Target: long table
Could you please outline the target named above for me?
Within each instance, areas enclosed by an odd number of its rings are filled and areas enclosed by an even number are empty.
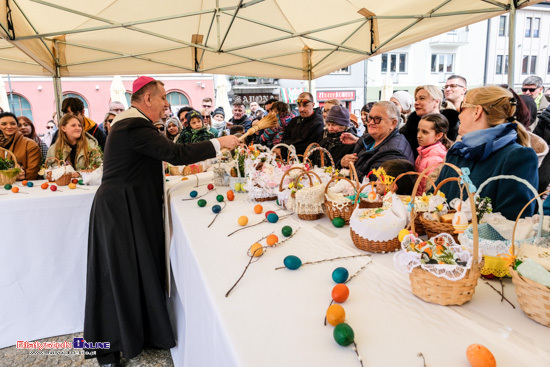
[[[275,224],[265,223],[240,231],[229,237],[229,233],[239,228],[237,218],[245,214],[252,225],[264,218],[264,214],[255,214],[253,208],[256,203],[248,200],[246,194],[236,194],[236,200],[228,203],[211,227],[206,228],[214,217],[211,207],[216,204],[214,191],[205,195],[206,207],[198,207],[196,200],[181,201],[188,198],[192,187],[175,182],[171,186],[169,199],[172,222],[170,254],[173,272],[171,301],[178,344],[171,350],[175,366],[360,366],[352,347],[340,347],[333,339],[333,326],[322,323],[335,285],[330,275],[335,267],[346,267],[352,275],[371,259],[371,263],[348,283],[351,296],[342,305],[346,312],[346,321],[354,330],[358,351],[366,366],[422,366],[421,352],[430,366],[469,366],[465,352],[468,345],[478,343],[487,346],[496,357],[499,366],[550,366],[550,330],[526,317],[519,307],[512,282],[505,279],[505,296],[515,305],[515,309],[501,298],[484,280],[480,279],[473,300],[462,306],[441,306],[427,303],[412,295],[408,275],[394,271],[392,254],[373,254],[371,258],[363,257],[307,265],[293,271],[287,269],[275,270],[287,255],[296,255],[304,262],[365,253],[354,246],[349,233],[349,227],[335,228],[326,217],[310,222],[300,220],[294,215]],[[226,293],[241,275],[249,262],[247,251],[251,244],[273,232],[282,240],[281,229],[286,224],[299,231],[294,237],[278,247],[269,248],[256,262],[251,263],[241,281],[226,298]],[[282,216],[285,212],[273,202],[262,203],[264,210],[275,210]],[[206,185],[196,189],[200,196],[207,191]],[[218,187],[216,192],[223,195],[230,188]],[[495,287],[500,288],[498,281],[490,281]]]
[[[15,185],[20,188],[19,194],[0,188],[0,348],[16,344],[17,341],[32,340],[82,331],[84,318],[85,288],[88,228],[90,209],[97,187],[87,186],[82,188],[71,190],[66,186],[55,192],[41,189],[39,185],[45,181],[34,181],[34,188],[23,187],[19,181]]]

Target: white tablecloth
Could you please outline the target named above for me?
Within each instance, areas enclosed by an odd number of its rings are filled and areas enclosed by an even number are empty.
[[[82,331],[84,319],[85,285],[87,254],[87,240],[90,209],[97,187],[85,186],[87,190],[62,187],[56,192],[41,189],[40,184],[44,181],[34,181],[34,188],[22,187],[19,181],[20,193],[15,194],[0,187],[0,348],[13,345],[18,341],[31,340]]]
[[[322,323],[331,298],[331,291],[335,284],[330,276],[334,268],[344,266],[353,274],[367,261],[364,257],[305,266],[295,271],[273,269],[282,265],[285,256],[292,254],[301,258],[303,262],[364,253],[354,246],[349,235],[349,227],[335,228],[327,218],[311,222],[302,221],[293,216],[275,224],[265,223],[227,237],[229,233],[238,228],[237,217],[247,214],[250,225],[259,221],[265,216],[253,212],[254,203],[247,201],[245,194],[236,194],[235,202],[229,202],[211,228],[206,228],[214,216],[210,208],[217,203],[213,192],[206,195],[207,205],[203,209],[194,201],[180,201],[189,197],[190,187],[182,184],[171,188],[171,206],[173,233],[171,248],[173,283],[171,302],[173,307],[178,343],[171,351],[175,366],[360,366],[352,347],[340,347],[333,339],[333,326]],[[376,254],[369,266],[348,283],[351,297],[342,305],[346,311],[346,321],[355,330],[355,339],[366,366],[422,366],[421,358],[416,355],[422,351],[429,366],[470,366],[464,353],[469,344],[478,343],[487,346],[496,357],[499,366],[550,366],[550,330],[526,317],[519,307],[512,282],[506,279],[505,294],[516,306],[515,310],[480,279],[472,301],[462,306],[447,307],[425,303],[411,293],[408,275],[395,272],[391,254]],[[269,249],[257,262],[252,264],[238,285],[226,299],[225,294],[240,276],[249,260],[247,252],[250,245],[273,231],[282,239],[281,228],[285,225],[301,228],[296,236],[279,247]],[[281,210],[274,202],[262,203],[264,210]],[[203,186],[196,189],[200,195],[208,190]],[[219,187],[218,193],[225,194],[227,187]],[[496,280],[493,285],[500,287]]]

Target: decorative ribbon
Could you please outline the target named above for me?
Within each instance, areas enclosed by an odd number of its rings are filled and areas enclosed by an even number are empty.
[[[362,201],[361,200],[361,198],[368,198],[368,193],[360,193],[359,196],[358,202]],[[345,198],[347,198],[351,200],[351,201],[355,201],[357,195],[352,195],[348,196],[345,196]]]
[[[469,168],[465,167],[461,167],[462,174],[460,177],[460,183],[461,185],[468,184],[468,188],[470,192],[471,193],[475,193],[477,190],[475,186],[469,178],[470,172]]]
[[[512,254],[512,246],[514,245],[511,245],[508,254],[499,254],[498,257],[506,261],[506,266],[508,267],[513,266],[516,258],[517,257]]]
[[[414,204],[412,199],[407,205],[407,211],[410,212],[411,212],[414,207]]]

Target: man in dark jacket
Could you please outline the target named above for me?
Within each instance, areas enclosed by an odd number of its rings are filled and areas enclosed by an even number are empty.
[[[245,111],[245,107],[243,103],[239,101],[233,102],[232,112],[233,116],[228,122],[228,128],[236,125],[240,125],[244,127],[246,133],[252,126],[252,122],[246,114]]]
[[[373,169],[381,166],[386,161],[394,159],[405,159],[414,164],[414,157],[410,146],[405,137],[397,131],[397,125],[400,117],[399,110],[392,102],[382,101],[375,104],[372,108],[367,118],[367,129],[368,133],[362,138],[355,137],[351,134],[347,133],[342,134],[342,141],[346,144],[355,144],[354,153],[344,156],[341,161],[342,167],[349,167],[349,163],[353,162],[355,166],[359,181]]]
[[[80,99],[73,97],[68,97],[63,100],[62,105],[62,111],[64,114],[71,113],[73,114],[81,121],[83,130],[87,133],[93,136],[97,141],[102,150],[105,148],[106,136],[105,132],[92,120],[86,117],[84,113],[84,103]],[[53,136],[52,141],[53,145],[57,139],[58,135],[58,131],[56,131]]]
[[[297,99],[297,103],[300,116],[293,118],[285,128],[283,135],[283,144],[292,145],[296,148],[296,154],[303,154],[309,144],[319,141],[323,134],[324,123],[322,114],[320,110],[314,110],[314,105],[313,96],[308,92],[302,92]]]

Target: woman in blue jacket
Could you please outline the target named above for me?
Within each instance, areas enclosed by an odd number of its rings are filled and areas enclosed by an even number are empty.
[[[468,168],[470,172],[469,176],[473,184],[477,187],[488,178],[500,175],[513,175],[526,180],[536,188],[538,187],[538,161],[536,153],[529,145],[529,137],[523,126],[514,119],[517,102],[509,91],[497,86],[487,86],[469,90],[462,103],[459,116],[460,120],[459,133],[462,137],[462,141],[457,141],[447,153],[446,162],[451,163],[461,168]],[[510,220],[515,220],[521,209],[533,196],[532,192],[523,185],[515,181],[509,180],[496,180],[487,185],[480,194],[481,197],[491,197],[493,212],[499,212]],[[442,186],[441,190],[446,194],[448,202],[459,195],[459,189],[456,182],[451,182]],[[449,167],[444,166],[436,183],[450,177],[456,177],[457,173]],[[532,216],[535,209],[534,202],[523,214],[523,216]]]

